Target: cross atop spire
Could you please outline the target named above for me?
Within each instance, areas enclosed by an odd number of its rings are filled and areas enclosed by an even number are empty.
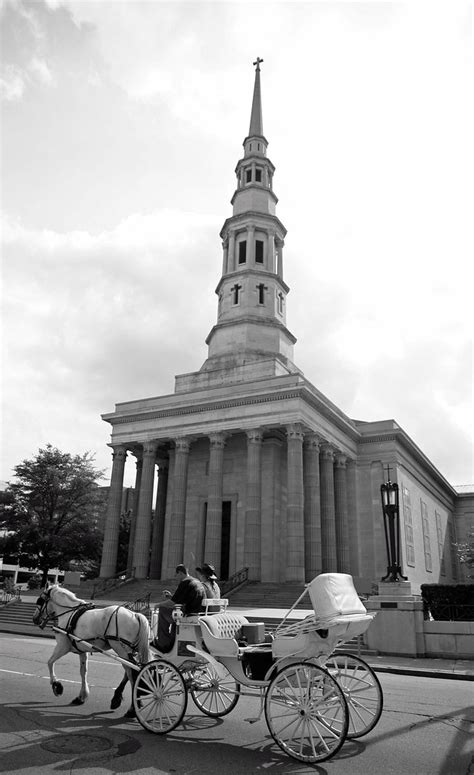
[[[258,56],[256,60],[253,64],[256,68],[255,73],[255,80],[252,105],[251,117],[250,121],[249,136],[263,136],[263,126],[261,101],[260,78],[260,63],[264,61]]]

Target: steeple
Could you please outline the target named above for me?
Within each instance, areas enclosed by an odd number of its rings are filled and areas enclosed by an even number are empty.
[[[249,133],[249,137],[263,137],[263,131],[262,108],[261,99],[260,76],[260,64],[264,61],[257,56],[257,60],[253,63],[256,67],[255,74],[255,79],[253,97]]]
[[[259,56],[253,64],[256,68],[250,121],[249,134],[243,141],[244,155],[238,162],[235,170],[237,185],[231,200],[234,214],[226,220],[220,233],[223,247],[222,275],[216,290],[219,299],[217,321],[206,340],[209,350],[207,359],[200,371],[219,373],[221,383],[249,379],[248,369],[252,369],[252,375],[273,376],[277,374],[298,372],[292,361],[295,338],[286,327],[286,299],[289,289],[283,279],[283,249],[286,229],[275,213],[278,200],[273,190],[273,178],[275,167],[267,156],[268,142],[263,134],[260,65],[263,61]]]

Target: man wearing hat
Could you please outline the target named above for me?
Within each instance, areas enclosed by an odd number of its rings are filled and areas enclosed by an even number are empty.
[[[179,581],[178,586],[174,594],[166,589],[163,593],[165,600],[159,603],[158,630],[157,637],[152,645],[162,653],[168,653],[173,648],[176,632],[176,625],[172,616],[175,605],[180,603],[184,615],[190,615],[201,612],[203,608],[202,603],[207,593],[202,583],[197,579],[189,575],[186,565],[180,564],[176,567],[176,575]]]
[[[220,589],[217,583],[217,579],[215,567],[205,562],[201,567],[197,567],[196,570],[199,579],[204,587],[207,598],[220,599]]]

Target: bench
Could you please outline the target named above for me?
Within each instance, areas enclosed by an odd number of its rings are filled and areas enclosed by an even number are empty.
[[[203,640],[211,655],[219,657],[238,657],[239,653],[238,639],[242,637],[242,626],[248,623],[248,618],[239,614],[225,612],[227,613],[218,613],[201,616],[199,619]]]

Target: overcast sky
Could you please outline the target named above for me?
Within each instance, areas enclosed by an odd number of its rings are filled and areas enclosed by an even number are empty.
[[[231,211],[235,169],[249,125],[255,57],[262,57],[263,121],[269,156],[276,167],[277,214],[288,230],[284,254],[288,327],[297,338],[295,360],[307,378],[348,416],[363,420],[395,419],[453,486],[472,483],[472,281],[473,231],[472,3],[454,0],[421,2],[126,2],[1,1],[3,35],[2,116],[3,411],[1,480],[11,479],[13,467],[49,443],[71,453],[94,452],[97,466],[111,476],[110,427],[100,419],[119,402],[174,392],[174,375],[199,369],[207,355],[205,339],[217,317],[217,286],[223,261],[219,230]],[[128,465],[125,484],[133,484],[134,466]]]

